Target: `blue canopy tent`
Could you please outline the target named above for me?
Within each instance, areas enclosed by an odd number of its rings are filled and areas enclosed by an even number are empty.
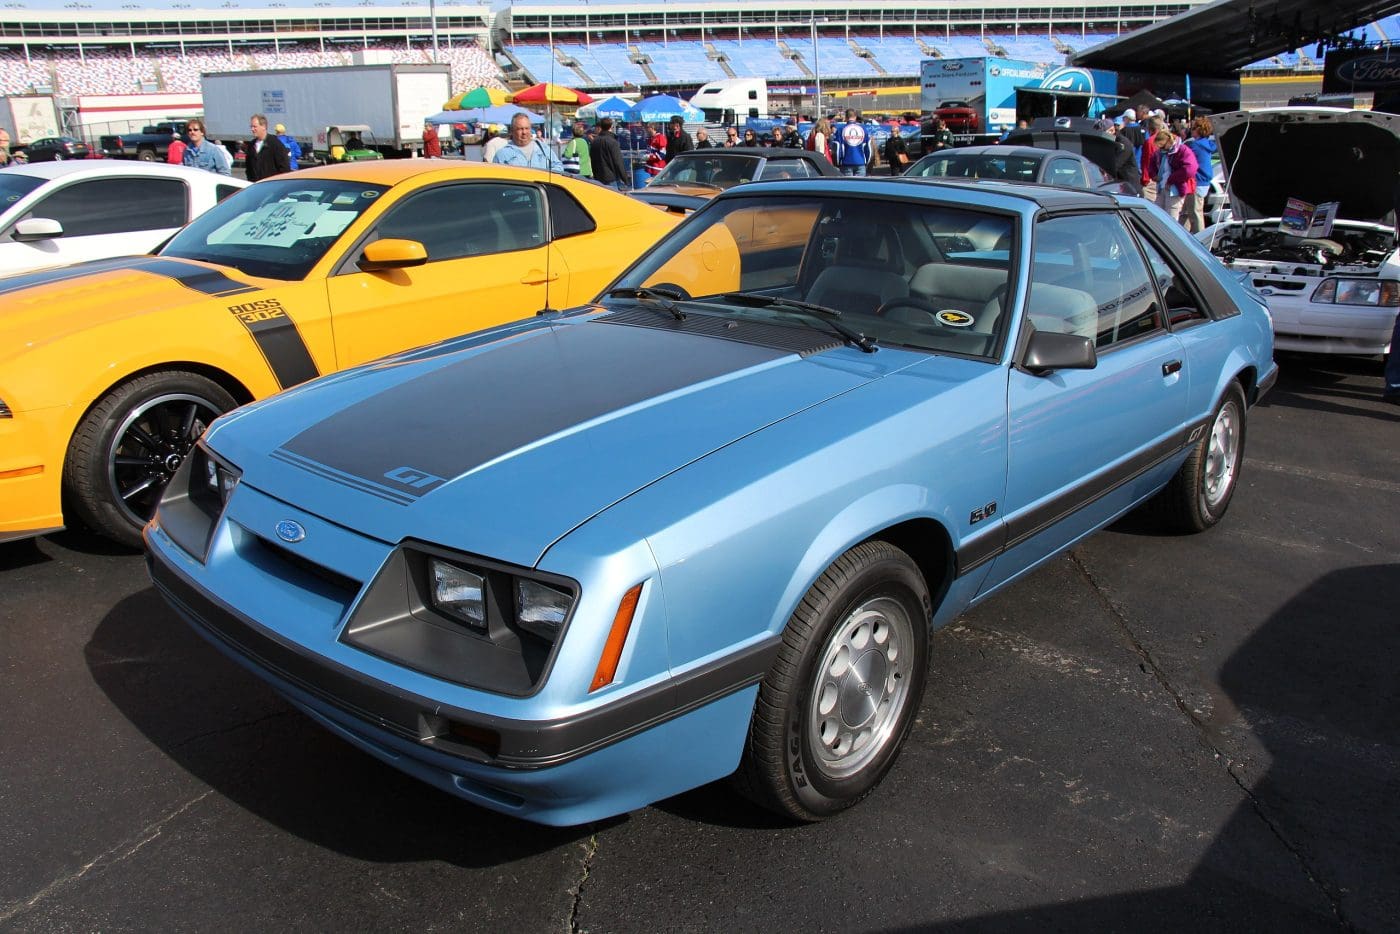
[[[580,115],[591,115],[596,118],[609,117],[615,119],[624,119],[628,111],[633,108],[636,104],[621,97],[613,96],[600,101],[596,101],[580,109]]]
[[[478,122],[502,124],[508,124],[519,112],[528,116],[532,124],[544,123],[544,117],[526,109],[512,104],[503,104],[487,108],[476,108],[453,111],[443,111],[428,117],[426,121],[435,125]]]
[[[659,94],[645,98],[625,113],[625,120],[636,122],[649,122],[669,120],[673,116],[679,115],[687,123],[703,122],[705,116],[701,110],[674,96]]]

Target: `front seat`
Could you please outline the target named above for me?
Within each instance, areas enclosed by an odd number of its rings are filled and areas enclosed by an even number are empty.
[[[902,272],[904,261],[897,234],[890,224],[857,224],[844,224],[835,235],[837,248],[833,263],[820,273],[807,291],[805,300],[852,314],[871,314],[888,300],[907,296],[909,292],[907,277]]]

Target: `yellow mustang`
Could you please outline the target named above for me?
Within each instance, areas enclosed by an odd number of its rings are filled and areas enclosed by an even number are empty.
[[[566,308],[589,300],[675,223],[676,218],[597,185],[531,170],[489,165],[396,160],[313,169],[267,180],[233,195],[182,231],[153,255],[100,261],[0,279],[0,542],[51,532],[76,519],[121,542],[139,544],[139,533],[170,477],[209,421],[228,409],[324,374],[385,355],[526,316],[545,308]]]

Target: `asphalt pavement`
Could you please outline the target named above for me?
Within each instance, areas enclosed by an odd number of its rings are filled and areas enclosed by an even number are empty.
[[[788,826],[713,785],[598,825],[552,830],[483,811],[403,776],[321,730],[195,636],[151,590],[141,558],[77,533],[0,546],[0,814],[0,930],[354,929],[586,931],[837,930],[1396,930],[1400,908],[1400,408],[1380,404],[1378,363],[1287,359],[1276,392],[1251,413],[1243,478],[1225,522],[1204,536],[1161,536],[1129,516],[935,635],[922,716],[888,780],[860,806],[822,825]]]

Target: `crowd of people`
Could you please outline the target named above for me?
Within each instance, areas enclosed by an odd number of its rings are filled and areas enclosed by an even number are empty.
[[[551,169],[593,179],[613,187],[624,188],[630,180],[622,153],[624,147],[637,154],[643,181],[655,177],[680,153],[711,148],[755,147],[781,149],[806,149],[826,158],[845,175],[864,176],[883,166],[892,174],[902,174],[911,160],[905,128],[919,125],[911,115],[903,121],[892,119],[884,145],[876,146],[871,124],[863,121],[855,110],[848,110],[843,113],[811,120],[793,115],[761,135],[755,129],[724,126],[719,137],[712,140],[710,128],[698,128],[692,137],[681,116],[674,116],[665,124],[649,124],[631,131],[627,147],[619,143],[619,126],[610,118],[603,118],[592,126],[578,120],[565,127],[557,156],[542,135],[536,134],[530,117],[519,113],[503,135],[489,134],[482,150],[484,161]],[[952,146],[952,136],[945,131],[943,145]]]

